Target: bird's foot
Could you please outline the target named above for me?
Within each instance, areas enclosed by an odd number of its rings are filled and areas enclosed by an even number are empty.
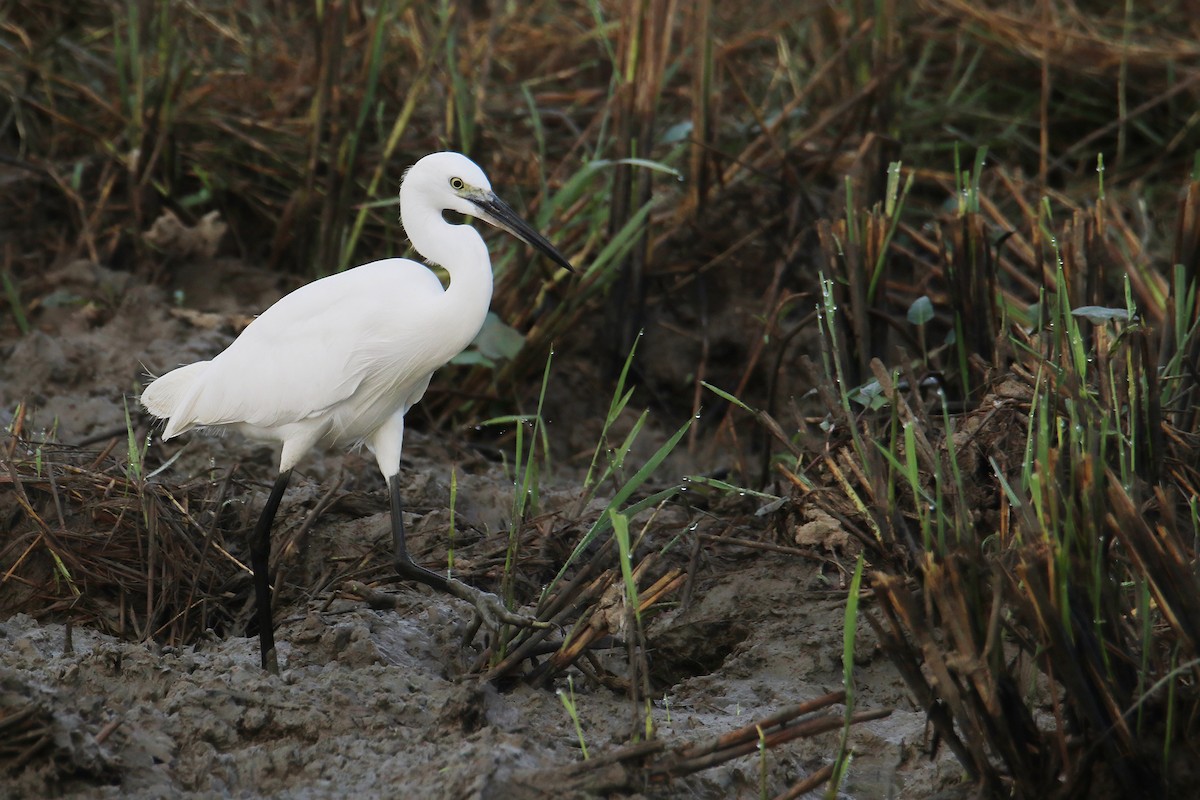
[[[507,608],[499,597],[456,580],[451,580],[446,588],[449,593],[473,605],[485,626],[492,630],[497,630],[504,624],[528,628],[549,628],[549,623],[513,611]]]
[[[280,675],[280,670],[278,660],[277,652],[276,648],[272,646],[267,650],[262,652],[261,657],[262,668],[271,675]]]
[[[444,592],[470,603],[475,609],[481,621],[492,630],[498,630],[503,624],[526,628],[549,628],[550,624],[508,609],[499,597],[442,574],[437,573],[413,563],[403,552],[395,561],[395,567],[400,577],[422,583],[438,591]]]

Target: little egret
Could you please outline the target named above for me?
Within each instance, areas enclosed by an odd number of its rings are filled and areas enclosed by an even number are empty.
[[[272,523],[295,465],[313,446],[350,447],[365,444],[375,457],[389,489],[395,567],[401,577],[422,583],[470,602],[487,625],[529,625],[532,621],[507,609],[498,597],[413,563],[406,549],[399,476],[405,413],[423,397],[434,371],[464,349],[482,328],[494,287],[490,259],[482,236],[469,225],[450,224],[442,215],[448,210],[479,218],[534,246],[563,268],[574,271],[566,258],[495,195],[482,169],[460,153],[442,152],[425,156],[406,172],[400,188],[400,220],[418,254],[450,273],[448,289],[426,265],[408,259],[388,258],[323,278],[289,293],[256,318],[230,346],[213,359],[182,366],[152,381],[141,396],[141,402],[152,415],[167,421],[161,437],[168,440],[193,428],[232,429],[256,440],[280,445],[279,473],[253,533],[250,545],[263,669],[278,672],[273,632],[268,561]]]

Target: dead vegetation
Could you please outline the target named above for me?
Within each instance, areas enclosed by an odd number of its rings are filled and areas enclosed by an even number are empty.
[[[875,604],[865,612],[943,743],[989,796],[1075,797],[1195,788],[1186,769],[1197,718],[1197,542],[1200,202],[1194,159],[1199,143],[1200,23],[1184,4],[1098,8],[1055,2],[800,3],[783,11],[696,2],[477,5],[338,2],[229,4],[148,2],[86,7],[36,0],[2,12],[0,74],[0,210],[7,338],[36,328],[40,301],[20,291],[50,265],[79,258],[157,276],[172,252],[153,235],[155,220],[228,227],[226,251],[279,269],[320,274],[402,248],[390,203],[403,166],[435,146],[467,150],[501,184],[526,188],[525,204],[585,273],[574,283],[550,282],[507,249],[498,261],[496,312],[526,337],[519,355],[495,369],[478,365],[431,399],[436,421],[483,418],[501,393],[527,397],[552,343],[582,338],[581,352],[604,353],[614,373],[641,329],[649,332],[637,379],[658,411],[702,416],[685,440],[699,463],[729,460],[738,478],[791,496],[757,545],[791,548],[770,538],[817,520],[864,550]],[[138,475],[123,440],[96,453],[24,436],[17,412],[0,471],[2,610],[66,618],[135,638],[178,643],[243,625],[248,584],[220,511],[232,477],[173,486]],[[571,668],[644,698],[646,650],[629,609],[615,611],[622,584],[610,537],[538,609],[542,618],[574,626],[562,640],[527,633],[480,655],[474,668],[492,678],[548,684]],[[634,571],[643,611],[672,600],[686,578],[681,566],[644,559]],[[585,655],[617,634],[632,656],[627,676],[604,675]],[[1,754],[19,759],[37,739],[25,731]],[[752,416],[704,389],[707,381],[756,411]],[[33,715],[0,716],[0,734]]]
[[[226,549],[222,519],[213,510],[221,507],[229,482],[169,486],[144,480],[125,458],[114,456],[114,446],[98,451],[22,439],[19,423],[6,440],[0,486],[9,505],[7,531],[0,553],[4,591],[0,604],[0,614],[25,613],[68,620],[125,638],[173,643],[193,642],[206,633],[228,630],[233,617],[229,599],[242,592],[249,569]]]
[[[891,232],[883,205],[822,228],[823,256],[834,280],[825,288],[823,373],[809,365],[824,405],[830,409],[824,455],[783,469],[800,487],[800,520],[811,505],[840,520],[870,554],[877,609],[865,613],[945,744],[989,795],[1032,797],[1126,796],[1191,791],[1192,776],[1166,756],[1184,749],[1200,697],[1194,692],[1197,516],[1196,418],[1193,400],[1200,363],[1197,231],[1200,181],[1186,182],[1178,205],[1171,268],[1160,272],[1104,197],[1057,222],[1048,203],[1021,220],[1001,218],[965,173],[965,200],[929,237],[898,225],[911,243],[889,248]],[[914,286],[890,277],[914,273],[914,260],[928,268],[926,283]],[[907,305],[908,313],[881,330],[863,317],[886,318]],[[1007,276],[1038,276],[1036,296]],[[878,358],[892,352],[890,368]]]
[[[845,721],[842,715],[816,713],[846,701],[845,692],[836,692],[811,701],[786,708],[720,737],[678,746],[669,751],[662,739],[641,742],[559,770],[539,772],[517,778],[517,785],[553,785],[564,791],[583,791],[589,793],[610,793],[616,791],[661,790],[669,781],[763,749],[774,747],[796,738],[813,736],[842,727]],[[796,798],[819,787],[828,781],[832,773],[831,766],[815,772],[778,795],[775,800]],[[856,723],[885,717],[891,712],[883,710],[857,713],[852,721]]]

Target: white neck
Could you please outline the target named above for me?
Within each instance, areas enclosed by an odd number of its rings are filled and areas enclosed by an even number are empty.
[[[446,222],[440,211],[418,198],[407,196],[402,187],[400,198],[402,223],[416,251],[429,262],[444,267],[450,275],[450,284],[441,303],[441,332],[448,360],[456,355],[470,343],[481,328],[491,302],[493,287],[493,277],[489,255],[482,237],[469,225],[454,225]]]

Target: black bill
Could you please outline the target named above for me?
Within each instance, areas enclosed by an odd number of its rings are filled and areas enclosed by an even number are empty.
[[[516,212],[493,193],[481,198],[470,198],[480,211],[479,217],[493,225],[507,231],[524,242],[538,249],[558,265],[573,273],[575,270],[568,260],[546,239],[521,218]]]

